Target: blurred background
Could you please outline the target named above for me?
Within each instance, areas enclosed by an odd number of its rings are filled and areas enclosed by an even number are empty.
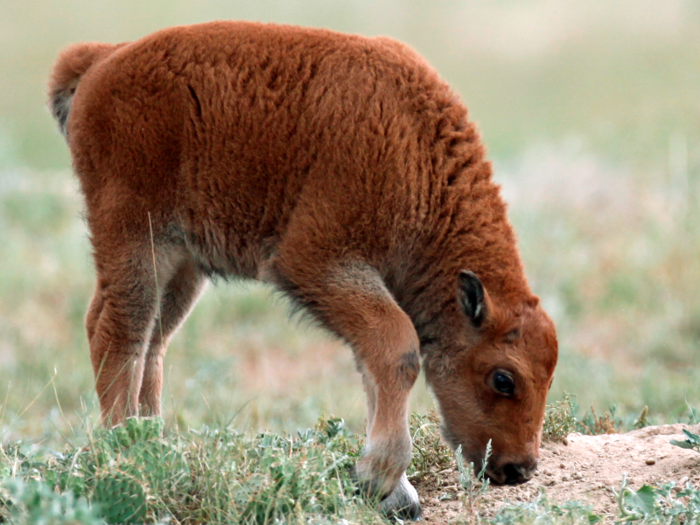
[[[481,130],[511,214],[531,283],[559,327],[560,360],[550,398],[559,399],[564,391],[574,394],[582,411],[592,406],[600,413],[614,406],[617,417],[631,419],[647,404],[653,422],[674,422],[700,401],[700,2],[688,0],[522,0],[441,1],[397,0],[171,0],[63,0],[0,0],[0,439],[51,439],[98,419],[83,321],[93,285],[93,270],[78,184],[71,172],[68,150],[45,106],[45,83],[59,49],[74,41],[131,41],[166,26],[220,19],[243,19],[298,24],[400,39],[420,51],[459,92]],[[181,427],[232,423],[242,429],[294,429],[311,425],[322,413],[342,416],[359,432],[364,422],[364,400],[349,350],[321,331],[289,321],[287,305],[260,285],[219,284],[210,288],[171,345],[166,361],[165,420]],[[422,381],[412,396],[413,410],[427,411],[433,403]]]

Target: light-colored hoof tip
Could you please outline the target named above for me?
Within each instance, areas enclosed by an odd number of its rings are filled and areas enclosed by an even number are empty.
[[[405,474],[404,474],[395,490],[386,498],[382,500],[379,506],[381,511],[390,517],[397,517],[403,520],[420,521],[422,513],[417,492],[408,480]]]

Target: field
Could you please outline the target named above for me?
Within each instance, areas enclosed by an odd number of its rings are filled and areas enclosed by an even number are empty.
[[[550,397],[553,403],[573,393],[580,431],[594,426],[593,415],[607,415],[616,430],[630,430],[646,406],[646,424],[691,423],[700,402],[700,110],[700,4],[693,1],[531,2],[514,5],[500,2],[322,2],[318,0],[287,2],[149,2],[147,9],[134,0],[97,4],[76,0],[56,4],[37,0],[20,3],[0,0],[0,353],[0,479],[45,477],[47,472],[67,472],[79,449],[100,434],[83,321],[93,285],[93,269],[79,190],[71,172],[66,147],[44,107],[44,84],[57,49],[74,40],[129,40],[168,25],[218,18],[246,18],[313,25],[368,34],[386,34],[405,40],[425,55],[461,94],[482,131],[507,201],[531,285],[557,324],[561,358]],[[380,519],[346,494],[342,466],[357,456],[364,422],[364,399],[349,349],[317,328],[290,320],[286,301],[261,284],[213,283],[170,346],[166,362],[163,447],[173,447],[175,464],[194,472],[203,457],[218,467],[236,461],[250,481],[284,455],[299,452],[319,459],[308,472],[325,471],[337,458],[338,484],[330,494],[312,474],[299,489],[319,504],[285,511],[287,523],[337,511],[350,523]],[[412,409],[422,418],[434,405],[422,380],[412,395]],[[34,489],[45,502],[65,497],[40,493],[40,488],[12,488],[31,499]],[[235,499],[235,491],[201,489],[198,493]],[[267,438],[271,456],[253,458],[245,450],[259,450]],[[104,459],[73,464],[99,473]],[[291,436],[315,427],[305,442],[294,445]],[[249,522],[273,523],[264,508]],[[342,432],[327,423],[335,416],[346,420]],[[454,458],[429,457],[454,470]],[[474,496],[460,484],[458,499]],[[225,441],[235,444],[224,454],[217,452]],[[46,454],[61,450],[63,460]],[[217,520],[235,523],[231,514]],[[30,523],[18,514],[12,520]]]

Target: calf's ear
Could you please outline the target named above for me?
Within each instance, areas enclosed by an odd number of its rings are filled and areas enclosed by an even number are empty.
[[[458,276],[457,299],[462,308],[474,327],[479,328],[483,323],[487,314],[487,307],[485,299],[485,293],[483,285],[479,278],[473,272],[462,270]]]

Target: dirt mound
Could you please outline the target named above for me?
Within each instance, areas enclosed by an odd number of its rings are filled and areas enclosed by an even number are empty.
[[[613,434],[590,436],[573,433],[568,436],[566,443],[543,443],[538,474],[529,482],[521,486],[490,487],[479,503],[480,509],[487,515],[493,515],[506,501],[521,502],[535,500],[543,487],[550,501],[560,503],[572,500],[583,501],[593,506],[596,513],[602,516],[615,515],[617,503],[610,488],[619,489],[623,474],[627,475],[632,489],[637,489],[646,483],[651,485],[673,481],[681,485],[689,481],[695,486],[700,485],[700,453],[669,444],[670,439],[685,440],[681,430],[685,428],[696,434],[700,432],[700,425],[693,426],[679,424],[649,427],[624,434]],[[457,468],[444,471],[438,482],[417,487],[423,499],[424,521],[445,523],[467,512],[460,496]]]

